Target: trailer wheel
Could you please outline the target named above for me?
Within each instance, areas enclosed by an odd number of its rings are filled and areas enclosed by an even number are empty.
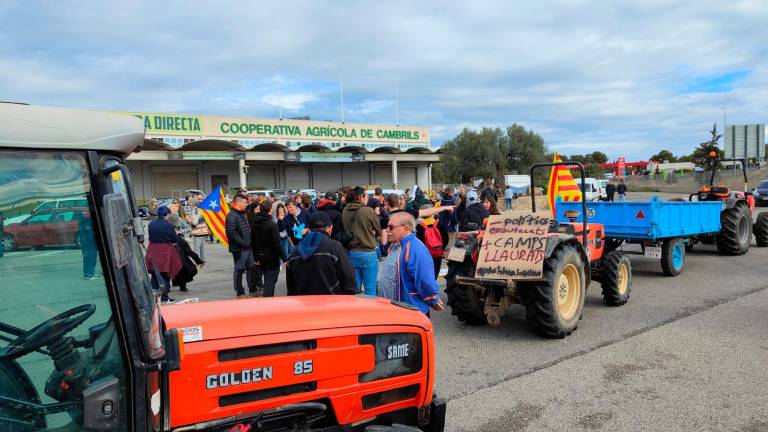
[[[629,258],[626,254],[616,251],[610,253],[602,260],[604,261],[600,279],[601,283],[603,298],[605,303],[612,306],[620,306],[626,304],[630,296],[632,284],[632,279],[631,264]]]
[[[727,255],[742,255],[748,252],[751,241],[752,233],[752,224],[748,213],[738,207],[735,207],[726,209],[721,212],[721,230],[717,237],[717,246],[719,253]]]
[[[448,299],[448,304],[451,308],[451,313],[457,317],[459,321],[464,322],[469,325],[485,325],[487,321],[484,310],[484,302],[480,299],[476,290],[465,285],[460,285],[456,283],[456,276],[463,276],[468,277],[471,273],[471,265],[466,262],[450,262],[448,267],[456,266],[448,272],[454,276],[448,278],[445,291]]]
[[[754,225],[753,230],[757,246],[760,247],[768,247],[768,213],[763,212],[758,214],[757,219]]]
[[[563,245],[555,250],[549,258],[544,261],[544,281],[527,284],[520,294],[526,297],[524,302],[526,306],[526,318],[531,322],[538,333],[544,336],[554,338],[562,338],[572,333],[577,327],[582,314],[584,304],[586,287],[585,283],[586,279],[583,261],[577,248],[572,245]]]
[[[673,238],[665,240],[662,244],[662,253],[661,264],[664,274],[668,276],[678,276],[682,271],[685,258],[685,249],[683,241],[681,238]]]

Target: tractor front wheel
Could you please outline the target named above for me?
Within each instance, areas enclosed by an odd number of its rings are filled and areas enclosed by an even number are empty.
[[[685,258],[685,248],[683,240],[680,238],[673,238],[665,240],[662,244],[662,251],[661,264],[663,272],[667,276],[677,276],[682,272]]]
[[[717,237],[717,248],[720,253],[726,255],[742,255],[748,252],[751,241],[752,233],[752,227],[749,212],[736,207],[725,209],[721,213],[721,230]]]
[[[603,265],[600,278],[604,302],[609,305],[614,306],[620,306],[626,304],[630,296],[632,284],[632,279],[631,264],[629,258],[626,254],[617,251],[613,251],[606,255],[603,260]]]
[[[478,295],[477,291],[470,286],[458,284],[456,280],[456,276],[462,276],[469,277],[472,271],[470,262],[449,262],[449,267],[456,266],[448,273],[452,276],[447,280],[446,289],[448,304],[451,308],[451,313],[457,317],[459,321],[464,322],[469,325],[485,325],[487,321],[484,310],[484,302]]]
[[[544,281],[527,284],[521,294],[525,296],[526,318],[531,322],[538,333],[544,336],[554,338],[563,338],[575,330],[581,317],[584,304],[586,287],[585,283],[586,279],[583,260],[577,248],[572,245],[563,245],[555,250],[550,257],[545,260],[543,273]]]
[[[753,230],[757,246],[760,247],[768,247],[768,212],[762,212],[758,214],[757,219],[754,225]]]

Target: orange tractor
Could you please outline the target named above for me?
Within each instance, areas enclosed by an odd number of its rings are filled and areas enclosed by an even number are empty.
[[[430,320],[409,306],[380,299],[349,296],[316,296],[237,300],[159,306],[150,284],[141,246],[145,230],[138,214],[129,171],[123,160],[144,143],[144,124],[138,119],[125,115],[0,103],[0,213],[0,221],[31,211],[42,202],[73,196],[82,197],[87,208],[61,213],[60,220],[46,220],[46,245],[30,250],[9,247],[0,257],[0,431],[321,431],[404,430],[443,431],[446,403],[433,395],[435,368],[434,334]],[[66,224],[77,223],[77,247],[63,247],[56,239]]]
[[[717,235],[709,236],[702,236],[690,240],[686,246],[686,250],[691,250],[697,242],[708,244],[715,243],[719,252],[725,255],[742,255],[747,253],[750,247],[753,233],[754,233],[758,247],[768,247],[768,213],[759,213],[753,225],[752,218],[755,207],[755,198],[749,190],[746,169],[747,159],[730,159],[734,162],[738,162],[742,170],[744,185],[744,191],[733,191],[724,185],[714,185],[718,166],[717,152],[712,151],[709,156],[712,174],[708,185],[702,186],[697,192],[690,195],[688,200],[707,201],[717,201],[725,203],[720,216],[721,229]]]
[[[609,305],[620,306],[628,301],[632,285],[631,263],[622,251],[606,251],[604,230],[603,224],[586,223],[587,217],[580,223],[574,222],[579,216],[578,211],[568,215],[571,221],[567,223],[550,222],[548,233],[543,236],[546,246],[544,254],[543,272],[541,280],[526,280],[481,278],[475,272],[484,232],[476,231],[458,232],[452,247],[464,249],[463,260],[449,261],[446,292],[452,312],[459,320],[469,324],[498,326],[508,306],[519,303],[525,306],[527,319],[538,333],[546,337],[561,338],[575,331],[582,315],[586,291],[592,279],[601,283],[604,301]],[[580,163],[564,162],[535,164],[530,170],[532,214],[536,214],[536,202],[533,193],[533,175],[536,168],[559,166],[579,167],[581,176],[582,191],[584,189],[584,168]],[[587,205],[582,201],[582,214],[587,215]]]

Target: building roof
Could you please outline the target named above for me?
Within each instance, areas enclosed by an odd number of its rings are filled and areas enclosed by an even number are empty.
[[[91,150],[116,152],[125,156],[144,143],[144,124],[139,118],[97,111],[37,106],[11,103],[0,103],[0,147],[13,147],[37,149]]]

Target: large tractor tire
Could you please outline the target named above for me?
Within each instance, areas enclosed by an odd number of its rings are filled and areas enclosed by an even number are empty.
[[[459,321],[464,322],[469,325],[485,325],[487,321],[484,310],[484,302],[480,299],[476,290],[470,287],[456,283],[456,276],[463,276],[468,277],[471,273],[471,269],[469,264],[465,262],[463,263],[450,263],[449,266],[454,265],[459,267],[448,272],[452,277],[448,277],[445,291],[448,299],[448,304],[451,308],[451,313],[457,317]]]
[[[682,272],[685,259],[685,250],[684,241],[680,238],[673,238],[665,240],[662,244],[662,251],[661,264],[663,272],[666,276],[677,276]]]
[[[544,281],[527,284],[522,293],[525,297],[526,317],[538,333],[544,336],[554,338],[564,338],[575,330],[581,317],[585,299],[586,285],[586,278],[582,256],[574,245],[564,245],[557,248],[544,263]]]
[[[768,247],[768,213],[763,212],[758,214],[757,219],[753,227],[753,232],[755,237],[756,243],[758,247]]]
[[[600,280],[604,302],[611,306],[620,306],[626,304],[630,296],[632,284],[632,279],[631,264],[629,258],[626,254],[617,251],[613,251],[606,255],[603,259],[604,261],[601,273]]]
[[[726,255],[742,255],[747,253],[750,246],[752,234],[752,225],[749,213],[738,207],[735,207],[726,209],[721,212],[721,230],[717,237],[717,248],[720,253]]]

